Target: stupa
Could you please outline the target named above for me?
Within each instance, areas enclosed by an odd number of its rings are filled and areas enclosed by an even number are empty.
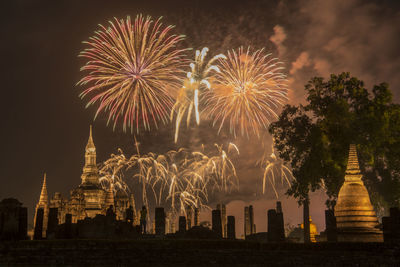
[[[317,242],[316,237],[318,234],[317,228],[315,224],[313,222],[311,216],[309,216],[310,232],[310,241],[313,243]],[[304,224],[302,223],[300,227],[302,228],[300,229],[304,229]]]
[[[345,180],[339,192],[338,200],[334,210],[337,223],[338,239],[339,242],[383,242],[383,234],[377,227],[378,221],[376,214],[371,204],[368,192],[362,181],[362,175],[359,168],[356,146],[353,144],[350,145],[348,162],[345,176]]]

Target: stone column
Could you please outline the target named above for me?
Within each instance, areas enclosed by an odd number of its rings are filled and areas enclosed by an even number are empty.
[[[227,238],[230,239],[236,239],[235,230],[235,217],[233,216],[228,216],[227,219]]]
[[[251,234],[255,234],[256,232],[256,227],[254,223],[254,214],[253,207],[251,204],[249,207],[249,215],[251,230]]]
[[[50,208],[49,211],[48,223],[46,235],[47,239],[55,239],[56,237],[56,233],[58,225],[58,208]]]
[[[330,242],[337,242],[337,235],[336,222],[336,218],[334,214],[334,210],[325,210],[325,216],[326,228],[325,232],[327,237],[327,241]]]
[[[42,233],[43,235],[43,227],[44,213],[44,209],[42,208],[38,208],[36,214],[36,219],[34,229],[34,240],[39,240],[43,238]]]
[[[276,242],[278,241],[277,234],[277,217],[276,210],[272,209],[269,209],[267,215],[268,213],[268,235],[267,233],[268,238],[268,242]]]
[[[390,216],[388,217],[384,217],[382,218],[383,230],[383,234],[384,242],[387,243],[400,243],[400,212],[399,208],[395,207],[391,208],[390,209]]]
[[[165,215],[164,208],[162,207],[157,207],[155,210],[155,234],[158,235],[165,235]]]
[[[64,234],[64,238],[69,239],[74,237],[73,233],[72,232],[72,214],[69,214],[69,213],[65,215],[65,223]]]
[[[199,216],[200,212],[199,208],[195,208],[194,211],[194,226],[199,226]]]
[[[18,235],[20,240],[24,240],[28,239],[27,233],[28,223],[28,212],[26,207],[20,207],[19,210],[18,229]]]
[[[246,239],[246,236],[251,235],[251,227],[250,223],[249,208],[250,207],[246,206],[244,208],[244,236]]]
[[[222,232],[221,215],[221,211],[219,210],[212,210],[212,229],[218,236],[222,238]]]
[[[281,202],[279,201],[277,201],[276,214],[277,232],[277,241],[280,242],[284,242],[285,240],[285,234],[284,223],[284,219]]]
[[[179,233],[184,234],[186,231],[186,217],[184,216],[179,216]]]
[[[186,209],[186,221],[187,225],[186,229],[188,230],[191,229],[192,225],[192,214],[193,216],[192,212],[193,214],[192,210],[193,211],[191,206],[187,206]]]

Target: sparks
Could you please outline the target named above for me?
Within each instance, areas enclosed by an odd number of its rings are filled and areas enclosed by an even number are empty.
[[[163,27],[160,18],[154,22],[151,18],[138,15],[132,25],[130,17],[125,20],[118,20],[110,21],[108,27],[99,24],[100,30],[95,32],[95,35],[85,42],[89,47],[82,51],[79,56],[88,59],[87,64],[80,69],[87,74],[76,84],[86,87],[81,94],[81,98],[91,95],[86,107],[98,104],[95,118],[102,112],[108,112],[108,119],[107,124],[112,120],[114,129],[118,121],[122,118],[124,131],[128,128],[139,133],[139,128],[142,124],[145,130],[150,130],[153,123],[157,127],[159,121],[166,123],[178,90],[181,85],[184,74],[182,70],[186,63],[184,56],[185,49],[178,49],[177,46],[185,37],[171,34],[172,26]]]
[[[271,121],[278,117],[277,111],[287,100],[287,93],[286,76],[281,72],[283,68],[281,63],[275,58],[271,58],[269,54],[265,54],[263,49],[252,52],[248,49],[239,48],[238,51],[233,50],[228,52],[227,59],[220,58],[218,61],[219,72],[216,73],[216,82],[211,89],[204,94],[205,107],[206,105],[205,114],[213,119],[213,125],[219,124],[219,132],[225,124],[229,124],[230,130],[236,138],[238,132],[243,136],[249,137],[251,132],[259,137],[261,129],[267,129]]]

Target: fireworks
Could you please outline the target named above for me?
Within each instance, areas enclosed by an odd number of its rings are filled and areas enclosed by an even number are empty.
[[[102,167],[99,171],[100,176],[100,182],[103,188],[106,189],[111,188],[114,194],[120,190],[126,192],[130,189],[125,182],[123,176],[123,172],[121,172],[121,168],[124,166],[124,162],[126,162],[126,158],[120,149],[119,154],[115,155],[116,154],[111,154],[111,156],[108,160],[104,162]]]
[[[199,103],[199,94],[204,88],[211,89],[211,85],[209,80],[211,71],[219,72],[219,68],[212,64],[218,59],[222,58],[226,59],[225,55],[219,54],[207,62],[205,60],[208,50],[207,46],[201,50],[196,50],[195,55],[195,60],[190,65],[191,71],[187,73],[187,78],[179,92],[176,102],[173,107],[171,113],[171,120],[173,119],[175,111],[177,113],[175,127],[175,143],[177,142],[180,124],[186,112],[187,112],[187,126],[189,126],[190,121],[193,109],[194,107],[196,122],[198,126],[200,122]]]
[[[261,165],[266,166],[264,167],[263,184],[263,194],[265,193],[267,178],[274,192],[277,199],[278,199],[278,193],[276,189],[276,178],[281,178],[281,183],[286,182],[288,186],[292,186],[290,180],[293,180],[294,178],[291,171],[288,167],[284,165],[283,161],[277,158],[274,151],[274,147],[272,143],[272,151],[270,156],[265,159],[263,158],[261,161]]]
[[[170,207],[172,212],[176,214],[180,211],[185,213],[185,207],[189,206],[195,208],[200,208],[207,207],[206,203],[208,200],[208,189],[214,190],[225,191],[238,188],[238,182],[235,167],[228,155],[239,152],[237,148],[234,144],[229,144],[227,152],[222,146],[216,145],[216,153],[209,155],[201,151],[191,152],[185,149],[172,150],[165,154],[158,155],[154,153],[150,153],[143,155],[135,154],[128,158],[120,149],[118,155],[111,155],[110,159],[106,160],[100,169],[102,184],[106,183],[105,188],[112,184],[112,188],[120,188],[123,190],[129,190],[126,181],[129,179],[141,185],[142,197],[142,203],[150,208],[150,202],[160,205],[164,203]]]
[[[248,136],[251,132],[258,136],[262,128],[266,129],[272,119],[277,118],[277,109],[283,105],[287,100],[286,76],[281,71],[283,68],[281,63],[275,58],[271,58],[269,54],[265,54],[263,49],[251,53],[249,47],[246,51],[241,48],[236,52],[235,50],[229,51],[227,59],[218,59],[219,67],[220,72],[216,73],[216,82],[211,89],[204,94],[206,108],[204,113],[213,118],[213,125],[219,124],[219,132],[224,124],[229,124],[230,130],[236,137],[238,130],[242,136]]]
[[[80,69],[88,74],[79,81],[78,85],[87,86],[80,95],[82,98],[90,94],[91,98],[88,102],[86,107],[93,105],[98,101],[98,106],[95,117],[102,111],[108,112],[108,123],[114,120],[114,128],[119,120],[123,119],[123,129],[129,128],[139,133],[139,126],[143,125],[145,130],[150,130],[152,122],[156,127],[159,121],[166,123],[177,91],[182,83],[183,68],[186,64],[184,57],[184,49],[178,49],[177,45],[183,40],[185,36],[177,36],[170,33],[173,26],[162,27],[161,17],[154,22],[149,18],[138,15],[132,25],[131,19],[110,21],[108,27],[100,25],[100,30],[96,32],[89,42],[85,42],[89,47],[82,51],[79,56],[90,60]]]

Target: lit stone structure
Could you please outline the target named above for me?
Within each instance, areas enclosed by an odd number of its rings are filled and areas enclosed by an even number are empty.
[[[376,228],[378,221],[374,210],[371,204],[368,192],[361,179],[362,175],[359,168],[356,146],[354,144],[350,145],[348,162],[346,171],[345,180],[339,192],[338,200],[334,210],[337,223],[338,239],[339,242],[383,242],[383,235],[381,231]]]
[[[116,214],[116,219],[121,220],[125,220],[125,212],[131,205],[134,212],[134,221],[137,222],[135,204],[133,194],[129,195],[126,192],[118,191],[114,194],[111,189],[104,190],[100,183],[100,176],[96,162],[96,149],[93,141],[92,132],[92,127],[90,127],[90,132],[88,142],[85,149],[85,162],[81,178],[81,184],[76,188],[70,191],[70,199],[64,199],[59,192],[56,192],[48,205],[44,205],[47,201],[47,194],[46,177],[44,181],[40,198],[37,208],[44,208],[44,231],[45,233],[47,224],[49,208],[58,208],[58,218],[59,224],[65,223],[66,214],[71,214],[72,220],[72,224],[87,217],[93,218],[98,214],[105,215],[108,208],[112,205]]]
[[[217,204],[217,210],[220,210],[221,214],[222,233],[222,237],[225,238],[227,238],[227,220],[226,209],[226,205],[224,204]]]
[[[317,226],[313,223],[311,216],[309,216],[310,233],[310,241],[313,243],[317,242],[316,237],[318,234]],[[302,223],[300,227],[304,231],[304,224]]]
[[[46,173],[44,175],[42,187],[41,192],[39,199],[39,201],[36,206],[35,210],[34,221],[34,225],[36,225],[36,218],[37,210],[41,207],[44,211],[42,234],[43,237],[47,236],[46,235],[47,226],[48,218],[49,207],[48,204],[48,194],[47,190]]]

